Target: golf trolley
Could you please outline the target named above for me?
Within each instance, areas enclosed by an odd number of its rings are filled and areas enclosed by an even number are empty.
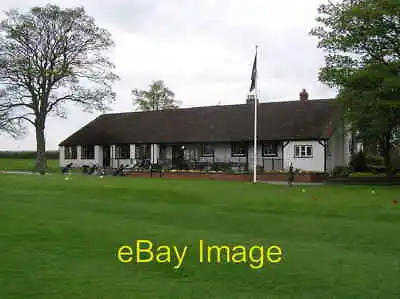
[[[90,175],[101,176],[105,174],[104,169],[100,166],[95,164],[91,166],[91,167],[87,165],[83,165],[82,170],[82,174],[86,175]]]

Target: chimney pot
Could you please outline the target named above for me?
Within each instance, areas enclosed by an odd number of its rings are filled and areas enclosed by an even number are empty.
[[[254,104],[254,103],[256,100],[256,96],[253,94],[249,94],[246,101],[247,104]],[[258,104],[258,100],[257,98],[257,102]]]
[[[300,102],[304,102],[308,101],[309,94],[308,93],[306,90],[307,89],[303,89],[300,93],[299,95],[300,97]]]

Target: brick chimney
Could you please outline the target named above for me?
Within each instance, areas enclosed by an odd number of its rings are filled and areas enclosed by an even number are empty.
[[[305,90],[307,89],[303,89],[300,93],[299,95],[300,99],[300,102],[307,102],[308,100],[309,95],[307,91]]]
[[[254,104],[255,100],[256,100],[256,96],[253,94],[249,94],[246,101],[247,104]],[[259,102],[257,98],[257,103]]]

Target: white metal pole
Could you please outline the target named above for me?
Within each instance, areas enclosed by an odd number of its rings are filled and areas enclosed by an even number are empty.
[[[254,143],[253,148],[254,146],[253,157],[253,182],[256,183],[257,179],[257,172],[256,174],[257,168],[257,103],[257,98],[255,98],[254,105]]]
[[[257,76],[258,78],[257,68],[256,69],[255,86],[254,111],[254,131],[253,160],[253,183],[256,183],[257,179],[257,100],[258,102],[257,93]],[[256,59],[257,57],[257,45],[256,47]],[[257,63],[256,66],[257,67]]]

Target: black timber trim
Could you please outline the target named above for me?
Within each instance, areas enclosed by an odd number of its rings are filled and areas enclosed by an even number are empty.
[[[318,140],[318,143],[323,146],[324,150],[324,173],[328,172],[327,171],[327,146],[328,140],[326,139],[322,139],[324,140]]]
[[[284,168],[285,163],[284,150],[286,146],[291,142],[289,141],[285,141],[283,142],[282,143],[282,167]]]

